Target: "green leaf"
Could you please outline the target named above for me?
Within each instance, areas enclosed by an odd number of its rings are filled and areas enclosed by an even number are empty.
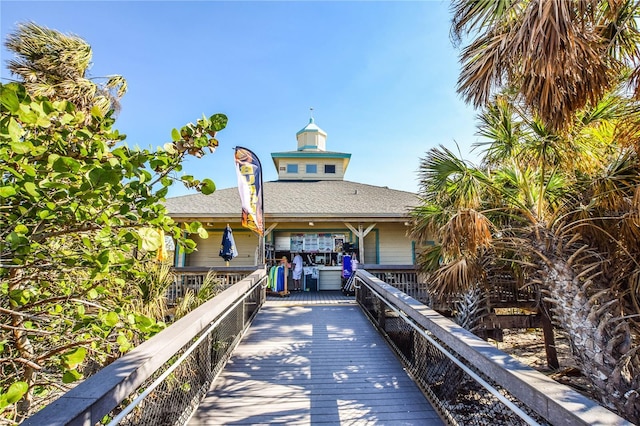
[[[12,151],[17,154],[26,154],[30,152],[33,147],[32,143],[28,141],[24,142],[13,142],[10,144],[11,148]]]
[[[20,106],[20,102],[17,95],[14,91],[10,89],[3,85],[0,95],[0,102],[7,110],[13,114],[17,113]]]
[[[143,330],[144,330],[154,325],[154,322],[149,318],[143,315],[136,315],[136,325],[137,325]]]
[[[106,184],[116,185],[120,180],[120,175],[118,171],[110,168],[106,167],[95,167],[91,169],[88,174],[89,179],[94,188],[101,187]]]
[[[27,175],[33,177],[36,175],[36,171],[34,167],[32,165],[24,163],[22,163],[21,165],[20,163],[20,168],[22,168]]]
[[[149,251],[153,251],[158,250],[162,243],[161,238],[161,234],[156,229],[150,228],[143,228],[137,231],[140,237],[140,246],[142,250]]]
[[[167,187],[163,187],[163,188],[159,190],[156,192],[156,196],[159,198],[163,198],[167,195],[168,191],[168,189]]]
[[[207,239],[208,237],[208,232],[202,227],[201,226],[198,230],[198,235],[203,239]]]
[[[216,188],[215,184],[212,180],[207,178],[202,181],[201,192],[205,195],[209,195],[215,192]]]
[[[10,385],[8,390],[6,394],[5,393],[6,400],[9,404],[13,404],[19,401],[28,390],[28,383],[21,381],[14,383]]]
[[[20,141],[21,138],[23,133],[21,127],[17,121],[12,117],[9,119],[8,130],[9,136],[12,141],[16,142]]]
[[[28,105],[20,105],[18,113],[19,119],[24,123],[32,125],[38,121],[38,116],[36,112],[31,109]]]
[[[107,313],[104,318],[103,321],[104,324],[110,327],[114,327],[118,322],[119,318],[118,314],[112,311],[112,312]]]
[[[61,357],[64,366],[68,369],[74,369],[80,364],[84,361],[86,354],[86,349],[82,347],[78,347],[72,351],[65,354]]]
[[[103,250],[97,257],[96,259],[99,264],[105,266],[109,264],[110,257],[109,256],[109,250]]]
[[[63,375],[62,381],[66,384],[68,383],[72,383],[82,378],[82,376],[77,370],[73,369],[74,370],[67,370]]]
[[[179,141],[181,138],[180,132],[177,129],[173,128],[171,134],[173,142],[174,141]],[[166,146],[165,144],[165,148],[166,150]]]
[[[19,234],[22,235],[24,235],[28,233],[28,227],[23,224],[19,224],[15,226],[14,231]]]
[[[31,156],[37,157],[42,155],[48,151],[48,147],[44,145],[40,145],[38,146],[34,146],[31,150],[30,155],[31,153]]]
[[[32,197],[39,198],[40,194],[37,189],[36,185],[32,182],[24,182],[24,187],[28,194],[32,196]]]
[[[119,345],[119,351],[124,353],[128,351],[132,346],[128,339],[123,334],[119,334],[116,340]]]
[[[37,214],[40,219],[45,220],[51,218],[55,218],[55,214],[49,210],[45,209],[44,210],[40,210]]]
[[[6,238],[7,242],[9,242],[12,250],[16,250],[21,246],[27,245],[28,244],[28,240],[23,236],[22,236],[15,232],[11,232]]]
[[[177,153],[176,145],[173,143],[167,143],[164,145],[164,149],[168,154],[173,155]]]
[[[94,105],[91,109],[91,115],[94,117],[102,117],[103,115],[102,110],[96,105]]]
[[[16,194],[16,191],[14,187],[8,186],[3,186],[1,187],[0,188],[0,197],[7,198],[12,196]]]
[[[53,158],[53,167],[54,171],[63,173],[70,172],[76,173],[80,168],[80,163],[74,159],[69,157],[62,157],[55,155],[50,155],[47,161],[51,162]]]
[[[223,130],[227,125],[227,120],[228,122],[227,116],[224,114],[219,113],[210,117],[211,127],[212,130],[217,131]]]

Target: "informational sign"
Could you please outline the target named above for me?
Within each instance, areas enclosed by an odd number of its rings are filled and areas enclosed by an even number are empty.
[[[290,250],[294,252],[300,252],[304,251],[305,234],[292,234],[290,238]]]
[[[303,233],[293,234],[285,236],[275,236],[275,250],[296,252],[321,253],[342,252],[345,248],[345,244],[346,240],[344,234],[320,233]]]
[[[321,252],[331,252],[333,251],[334,245],[333,235],[328,233],[324,233],[322,234],[318,234],[318,251]]]
[[[316,252],[319,250],[318,243],[318,234],[304,234],[304,251],[309,252]]]

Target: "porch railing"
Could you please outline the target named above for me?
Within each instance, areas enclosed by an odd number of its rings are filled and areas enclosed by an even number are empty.
[[[266,269],[258,269],[196,309],[124,356],[101,370],[25,421],[23,425],[94,425],[105,421],[111,424],[134,425],[185,424],[239,342],[266,298]]]
[[[360,265],[360,269],[364,269],[377,278],[437,311],[451,311],[457,302],[461,300],[462,294],[449,294],[441,296],[430,294],[427,283],[422,275],[417,272],[414,265],[387,265],[368,264]],[[496,277],[492,280],[489,295],[489,302],[492,308],[536,307],[538,303],[538,290],[532,286],[522,287],[507,278]]]
[[[358,269],[356,276],[356,298],[363,310],[389,342],[407,369],[441,415],[452,424],[477,425],[630,425],[625,420],[575,391],[520,363],[481,339],[406,294],[387,284],[366,270]]]
[[[358,267],[367,271],[377,278],[399,290],[424,304],[431,305],[431,300],[426,282],[419,279],[419,274],[417,273],[414,265],[387,265],[365,264]]]
[[[207,275],[211,272],[215,281],[225,289],[234,285],[255,271],[256,266],[236,266],[234,267],[219,267],[215,268],[203,267],[185,267],[173,268],[174,281],[169,287],[166,294],[168,303],[173,304],[190,290],[197,293],[203,284]]]

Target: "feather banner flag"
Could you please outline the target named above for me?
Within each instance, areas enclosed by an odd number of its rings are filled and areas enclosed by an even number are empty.
[[[262,169],[261,164],[257,156],[251,151],[245,148],[239,147],[235,147],[235,161],[238,184],[242,207],[242,226],[250,229],[262,236],[264,235],[263,208],[263,194]]]

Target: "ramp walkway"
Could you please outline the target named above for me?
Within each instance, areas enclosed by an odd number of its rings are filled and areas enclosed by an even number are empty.
[[[307,293],[292,293],[289,297],[279,298],[269,297],[224,369],[191,419],[189,425],[254,425],[261,424],[316,425],[324,424],[365,425],[372,424],[417,425],[443,425],[438,415],[406,372],[392,351],[355,303],[354,298],[345,296],[338,292],[319,292],[312,297]]]

